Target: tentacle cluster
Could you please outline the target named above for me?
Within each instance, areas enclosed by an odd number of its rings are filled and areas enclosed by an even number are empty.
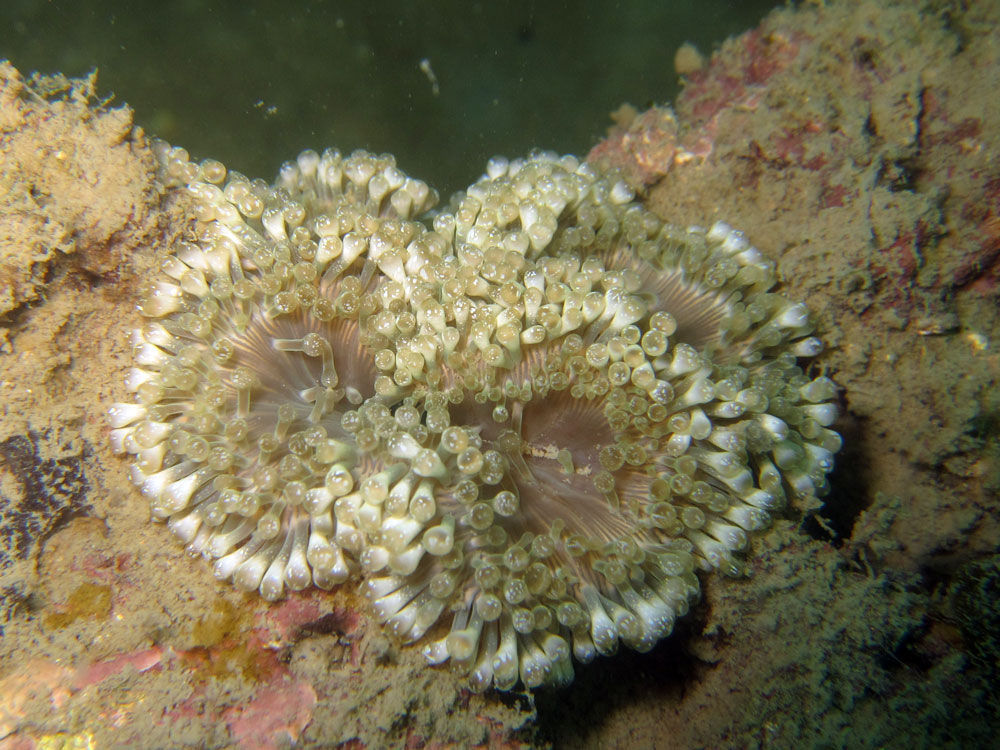
[[[821,351],[805,307],[771,291],[775,268],[742,235],[723,224],[683,229],[665,224],[637,203],[624,182],[572,157],[540,153],[523,160],[491,159],[485,175],[444,209],[428,215],[437,197],[425,184],[404,175],[389,156],[307,152],[283,168],[274,186],[227,172],[219,162],[192,163],[184,150],[158,145],[162,181],[191,197],[196,215],[191,239],[171,249],[138,304],[150,322],[134,334],[134,365],[125,382],[134,400],[110,408],[112,445],[134,456],[133,477],[153,511],[189,550],[214,561],[215,576],[274,601],[288,591],[360,579],[377,618],[400,639],[422,642],[430,663],[450,662],[476,689],[568,683],[574,658],[586,662],[623,644],[644,652],[665,636],[699,593],[697,570],[740,574],[748,533],[762,529],[785,503],[823,495],[840,438],[833,430],[835,385],[826,377],[809,378],[797,363]]]

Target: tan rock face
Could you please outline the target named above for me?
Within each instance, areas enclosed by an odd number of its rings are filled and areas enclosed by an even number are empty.
[[[0,66],[0,103],[2,107],[0,157],[3,165],[0,181],[0,321],[25,304],[37,301],[55,274],[70,269],[83,276],[110,273],[123,259],[113,237],[118,233],[142,227],[148,219],[144,202],[134,200],[150,188],[148,178],[151,162],[134,140],[131,111],[126,107],[110,109],[93,108],[93,79],[78,82],[56,77],[25,82],[14,68],[6,63]],[[66,256],[73,256],[72,261],[61,267]]]

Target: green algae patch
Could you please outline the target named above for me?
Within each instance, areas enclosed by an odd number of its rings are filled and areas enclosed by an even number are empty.
[[[191,632],[191,646],[196,647],[209,648],[219,645],[227,638],[232,637],[248,628],[250,623],[240,616],[239,610],[229,601],[221,599],[215,601],[210,612],[192,625]]]
[[[70,595],[62,611],[47,613],[43,619],[46,627],[53,629],[62,629],[82,619],[106,620],[111,612],[112,595],[110,586],[83,582]]]

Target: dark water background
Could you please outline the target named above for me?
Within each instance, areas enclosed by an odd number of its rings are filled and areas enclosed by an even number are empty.
[[[604,135],[610,112],[626,101],[640,108],[673,100],[679,86],[672,59],[679,45],[689,40],[707,54],[728,36],[755,26],[777,0],[730,0],[614,2],[595,0],[568,2],[533,0],[494,3],[447,0],[436,2],[202,2],[195,0],[170,2],[3,0],[0,4],[0,58],[9,58],[25,75],[32,71],[80,76],[97,67],[99,92],[132,105],[143,128],[187,149],[197,158],[211,156],[244,173],[271,179],[280,164],[307,147],[361,148],[394,153],[403,169],[431,183],[445,196],[475,180],[492,154],[521,155],[535,147],[582,154]],[[439,94],[419,64],[427,59],[437,81]]]

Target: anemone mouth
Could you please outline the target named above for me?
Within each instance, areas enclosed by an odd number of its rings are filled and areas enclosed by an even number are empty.
[[[315,390],[326,385],[323,356],[310,356],[301,350],[307,337],[309,344],[325,349],[323,343],[329,346],[331,353],[327,368],[336,374],[329,382],[335,390],[342,390],[349,403],[358,404],[374,395],[374,380],[378,374],[371,351],[360,343],[360,332],[358,322],[347,318],[321,322],[310,315],[269,317],[257,309],[245,331],[233,331],[225,338],[232,343],[234,355],[227,365],[224,379],[235,392],[233,373],[237,367],[247,368],[256,374],[256,381],[250,397],[263,408],[275,409],[281,404],[298,402],[311,407],[316,398]]]
[[[691,278],[685,269],[638,257],[628,244],[618,246],[602,257],[607,268],[633,272],[636,278],[635,282],[651,312],[662,311],[671,314],[676,324],[674,339],[692,346],[696,349],[719,351],[725,332],[725,319],[732,314],[734,303],[738,302],[741,295],[730,290],[722,291]],[[675,239],[679,243],[686,242],[700,244],[701,237],[695,236]]]
[[[547,474],[558,473],[570,480],[576,477],[588,477],[592,479],[601,469],[599,458],[601,449],[613,442],[614,435],[598,404],[574,399],[563,393],[554,393],[540,399],[540,403],[524,404],[518,401],[511,421],[520,425],[523,456],[539,467],[545,467]]]
[[[652,299],[649,304],[652,312],[661,311],[669,312],[677,322],[676,340],[702,350],[716,346],[722,338],[722,322],[731,311],[730,301],[687,281],[680,272],[653,274],[651,268],[650,275],[655,282],[648,285]]]
[[[628,533],[632,527],[628,518],[621,512],[614,489],[602,491],[595,486],[595,478],[605,475],[600,459],[602,450],[615,443],[615,436],[602,413],[600,404],[571,398],[566,392],[548,394],[529,402],[513,401],[502,407],[510,412],[509,419],[498,425],[493,418],[493,404],[476,404],[453,410],[453,419],[457,424],[480,425],[494,423],[490,428],[477,430],[485,449],[495,449],[502,455],[508,468],[503,486],[514,492],[519,501],[520,513],[505,524],[512,539],[525,535],[578,534],[590,539],[610,541]],[[615,480],[627,494],[636,482],[623,470]]]
[[[634,530],[628,518],[622,514],[617,489],[632,497],[638,487],[649,486],[639,473],[621,469],[611,478],[600,458],[619,441],[604,412],[607,405],[603,398],[570,393],[574,381],[569,379],[556,391],[543,384],[544,393],[525,399],[524,395],[531,392],[531,383],[545,383],[549,371],[560,366],[560,345],[553,348],[532,347],[512,369],[501,374],[486,374],[486,379],[502,379],[513,398],[501,396],[494,402],[483,391],[477,398],[467,397],[449,410],[452,424],[472,427],[485,449],[494,449],[502,455],[508,468],[506,485],[519,497],[521,513],[507,524],[512,537],[566,533],[610,541]],[[490,371],[479,362],[480,371]]]

